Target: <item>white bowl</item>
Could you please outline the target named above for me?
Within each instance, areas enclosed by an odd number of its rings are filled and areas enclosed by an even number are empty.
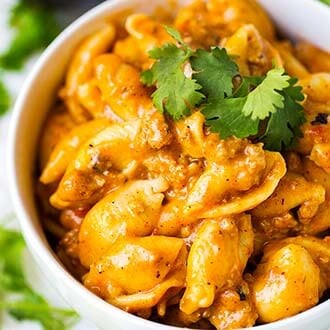
[[[330,52],[330,7],[317,0],[257,0],[264,8],[277,24],[278,28],[285,33],[286,36],[296,40],[310,40],[317,46],[326,51]]]
[[[90,292],[80,283],[72,277],[62,265],[50,247],[45,237],[38,215],[35,199],[35,184],[34,180],[35,166],[35,158],[39,134],[45,117],[55,99],[55,95],[62,80],[70,57],[79,42],[88,34],[102,25],[106,18],[124,9],[131,8],[135,11],[142,11],[149,12],[161,4],[166,7],[167,0],[148,1],[136,0],[112,0],[104,3],[90,11],[72,24],[54,41],[41,57],[26,81],[16,103],[10,130],[8,163],[11,195],[27,245],[49,281],[61,294],[66,301],[80,314],[93,322],[102,329],[110,329],[114,330],[125,329],[131,330],[162,329],[179,329],[149,321],[129,314],[107,303]],[[330,325],[329,317],[330,305],[329,300],[305,312],[294,317],[267,325],[259,326],[257,330],[286,329],[327,329]]]

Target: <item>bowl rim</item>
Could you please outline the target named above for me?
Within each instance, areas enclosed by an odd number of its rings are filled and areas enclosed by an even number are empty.
[[[128,321],[132,324],[143,327],[145,329],[159,329],[169,330],[180,329],[181,327],[170,326],[144,319],[124,311],[119,308],[112,305],[91,292],[70,274],[47,247],[39,234],[33,224],[23,201],[17,176],[19,169],[16,163],[17,155],[16,150],[19,143],[18,130],[21,123],[21,117],[24,110],[24,105],[31,91],[32,87],[42,73],[52,54],[56,53],[58,48],[66,42],[69,37],[77,33],[85,24],[94,22],[103,11],[109,12],[109,14],[119,6],[128,2],[125,0],[108,0],[103,3],[93,8],[85,13],[64,29],[54,41],[50,44],[37,61],[26,79],[15,103],[10,122],[9,129],[7,147],[7,167],[10,197],[27,245],[33,256],[42,269],[46,263],[50,273],[56,273],[61,280],[61,283],[65,283],[67,288],[73,291],[75,296],[88,301],[92,305],[103,313],[107,313],[114,317],[121,318],[122,322]],[[291,317],[267,324],[255,326],[247,329],[269,330],[282,328],[286,329],[291,325],[301,322],[305,319],[313,320],[317,321],[319,315],[323,314],[330,310],[330,299],[301,313]],[[54,286],[59,293],[58,287],[54,285]],[[71,301],[66,301],[69,305]]]

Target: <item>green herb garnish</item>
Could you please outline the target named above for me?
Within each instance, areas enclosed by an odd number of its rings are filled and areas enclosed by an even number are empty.
[[[223,99],[225,96],[230,97],[232,94],[233,88],[233,84],[232,82],[234,77],[239,74],[237,65],[227,54],[224,48],[215,47],[208,51],[201,49],[197,50],[190,59],[191,65],[194,72],[193,77],[202,87],[202,93],[209,98],[219,98]]]
[[[45,299],[34,291],[25,280],[21,260],[22,256],[22,252],[25,246],[24,241],[20,233],[0,227],[0,310],[6,311],[11,315],[18,320],[32,320],[37,321],[42,325],[45,330],[62,330],[69,329],[78,319],[77,314],[73,311],[50,306]]]
[[[162,112],[166,111],[176,120],[191,113],[190,110],[200,102],[204,96],[198,91],[203,87],[197,84],[195,79],[190,79],[186,77],[183,71],[183,66],[192,54],[191,49],[182,41],[181,37],[177,31],[171,28],[167,28],[167,32],[181,44],[180,48],[173,44],[167,44],[160,48],[154,48],[149,53],[150,57],[157,60],[151,69],[142,72],[141,77],[142,82],[149,86],[156,85],[157,89],[152,95],[153,101],[158,110]]]
[[[276,68],[278,69],[273,69],[268,72],[264,80],[253,90],[247,95],[246,101],[242,109],[243,114],[248,117],[251,116],[251,120],[262,119],[260,120],[267,118],[271,113],[275,113],[279,108],[283,108],[284,104],[284,98],[279,92],[285,88],[289,86],[288,80],[291,78],[289,76],[284,74],[284,70],[280,68]]]
[[[242,77],[239,73],[238,66],[228,54],[224,48],[214,47],[209,50],[200,49],[192,50],[182,39],[178,31],[171,28],[166,27],[168,33],[176,40],[177,44],[171,43],[151,50],[149,54],[156,61],[150,70],[142,72],[141,77],[142,82],[149,86],[154,85],[157,89],[152,95],[154,105],[161,112],[166,112],[176,120],[190,114],[193,108],[199,107],[206,118],[206,125],[210,127],[211,131],[219,133],[222,139],[232,136],[240,138],[252,137],[256,140],[264,142],[266,148],[270,150],[278,150],[291,147],[301,134],[299,127],[306,120],[300,103],[304,98],[300,86],[295,86],[297,80],[290,77],[280,68],[273,68],[264,77]],[[187,64],[191,66],[192,72],[191,78],[184,73],[184,68]],[[234,76],[242,80],[240,85],[235,89],[233,83]]]

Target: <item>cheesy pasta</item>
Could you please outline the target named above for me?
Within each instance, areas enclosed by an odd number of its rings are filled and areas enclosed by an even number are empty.
[[[303,134],[295,147],[282,153],[265,150],[263,143],[247,138],[230,137],[225,139],[209,129],[199,108],[193,109],[192,114],[177,121],[156,109],[152,101],[153,88],[142,85],[140,71],[150,68],[155,61],[148,56],[148,50],[173,41],[159,18],[139,13],[126,17],[124,26],[109,22],[84,40],[74,53],[59,95],[59,104],[49,113],[40,141],[38,194],[45,227],[56,239],[55,249],[63,263],[88,289],[115,306],[144,318],[176,326],[210,329],[227,329],[242,328],[287,318],[315,306],[322,299],[327,299],[327,291],[330,287],[330,240],[328,236],[330,227],[330,55],[305,42],[295,44],[277,39],[273,24],[263,10],[252,0],[196,0],[181,9],[171,23],[181,34],[185,42],[193,48],[224,47],[236,62],[241,73],[246,76],[264,76],[273,66],[282,67],[292,76],[297,77],[305,95],[303,106],[307,121],[301,127]]]

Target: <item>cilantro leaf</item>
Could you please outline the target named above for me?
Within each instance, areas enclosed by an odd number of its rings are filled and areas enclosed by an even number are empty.
[[[235,97],[244,97],[248,95],[252,88],[254,88],[259,85],[263,81],[265,77],[251,76],[249,77],[241,77],[241,83],[235,91],[234,91],[232,96]]]
[[[0,116],[6,113],[8,110],[11,104],[11,100],[10,95],[3,82],[0,79]]]
[[[260,121],[259,117],[254,120],[252,115],[245,116],[244,109],[248,101],[250,96],[253,92],[249,92],[250,86],[257,86],[256,89],[264,84],[267,77],[249,77],[243,78],[242,83],[231,98],[217,98],[212,100],[201,110],[206,118],[206,123],[213,132],[218,132],[222,138],[226,138],[230,136],[234,136],[241,138],[257,135]],[[280,150],[284,147],[290,147],[301,134],[299,126],[305,121],[303,109],[299,102],[305,98],[301,92],[301,87],[295,85],[298,80],[289,77],[288,86],[281,91],[277,92],[283,101],[278,103],[266,122],[266,131],[259,139],[265,144],[265,148],[269,150]]]
[[[183,45],[187,46],[183,40],[179,32],[175,29],[169,26],[167,26],[165,25],[164,27],[167,33],[175,40],[180,44]]]
[[[25,279],[21,259],[23,250],[25,246],[24,241],[20,233],[6,229],[0,225],[0,310],[6,310],[14,317],[19,320],[25,320],[25,319],[38,321],[42,325],[45,330],[61,330],[69,329],[71,325],[77,321],[77,315],[74,311],[57,308],[50,306],[44,298],[37,293],[33,291]]]
[[[190,79],[183,78],[180,74],[176,73],[167,82],[167,83],[160,87],[153,95],[155,106],[163,111],[165,110],[172,116],[174,120],[177,120],[184,116],[186,116],[190,114],[193,107],[200,102],[203,97],[200,93],[196,92],[200,87],[197,83]],[[169,91],[168,85],[174,85]]]
[[[25,59],[36,51],[45,47],[55,38],[59,31],[59,28],[54,15],[50,8],[46,6],[43,1],[31,0],[20,0],[16,6],[12,9],[9,24],[14,29],[15,33],[12,41],[8,48],[4,53],[0,55],[0,67],[11,70],[16,70],[21,69],[24,63]]]
[[[299,102],[303,100],[304,96],[301,91],[303,89],[299,86],[295,86],[297,79],[291,79],[289,80],[290,86],[284,89],[281,93],[284,99],[284,107],[279,109],[274,113],[272,113],[267,124],[266,130],[261,139],[264,144],[266,149],[271,150],[276,150],[280,151],[283,147],[287,148],[293,145],[298,137],[302,136],[300,127],[305,121],[303,108]]]
[[[176,120],[191,113],[191,109],[198,104],[203,99],[204,95],[197,91],[202,88],[194,79],[190,79],[185,76],[183,70],[183,66],[191,54],[189,50],[176,47],[174,44],[167,44],[160,48],[154,48],[149,52],[150,57],[157,60],[151,69],[144,71],[141,75],[141,79],[143,83],[149,86],[155,84],[157,89],[152,95],[154,104],[159,111],[163,113],[165,111],[171,115]]]
[[[274,68],[268,72],[265,78],[260,85],[257,86],[253,91],[248,94],[247,99],[242,111],[246,116],[251,116],[252,120],[260,119],[262,120],[268,117],[271,113],[275,113],[277,108],[283,108],[284,104],[284,97],[278,92],[289,86],[289,81],[290,77],[284,73],[284,69],[280,68]]]
[[[215,98],[202,109],[202,112],[206,118],[206,125],[210,127],[211,131],[219,133],[221,138],[225,139],[231,136],[235,136],[239,138],[242,138],[257,134],[258,130],[259,120],[253,120],[247,117],[242,113],[242,109],[246,101],[246,98],[225,98],[227,99]]]
[[[154,83],[166,80],[170,74],[177,73],[177,71],[181,69],[183,64],[188,58],[190,54],[173,44],[166,44],[162,47],[158,48],[154,48],[149,51],[149,56],[153,59],[157,60],[151,69],[142,72],[142,82],[148,85],[156,84]],[[147,81],[146,80],[146,74],[148,74]]]
[[[238,66],[228,55],[224,48],[215,47],[209,52],[203,49],[198,49],[191,58],[190,61],[193,71],[195,72],[192,77],[202,86],[202,93],[208,97],[217,97],[224,98],[224,96],[232,96],[233,84],[232,80],[234,76],[238,75]]]

